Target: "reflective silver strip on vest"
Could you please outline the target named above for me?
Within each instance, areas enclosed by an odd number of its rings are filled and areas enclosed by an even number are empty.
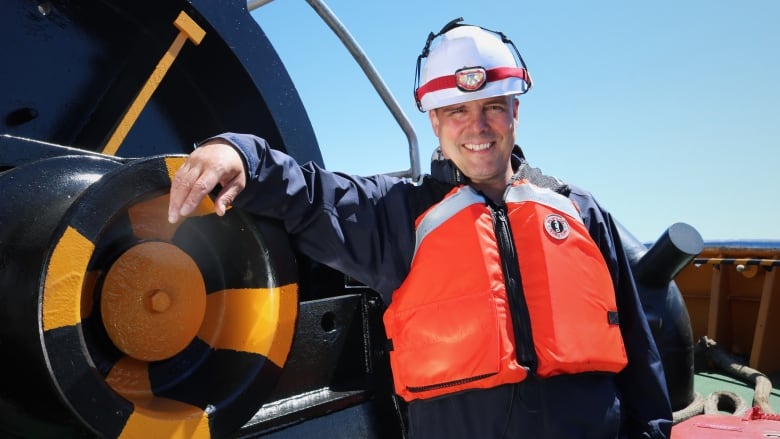
[[[461,211],[471,205],[476,204],[485,204],[485,198],[475,190],[469,186],[463,186],[457,190],[454,194],[446,198],[427,212],[416,230],[416,240],[414,254],[416,256],[417,251],[422,241],[429,233]]]
[[[582,223],[581,216],[570,199],[549,189],[536,186],[532,184],[522,183],[517,185],[510,187],[506,195],[505,201],[508,203],[516,203],[530,201],[549,207],[562,212]]]

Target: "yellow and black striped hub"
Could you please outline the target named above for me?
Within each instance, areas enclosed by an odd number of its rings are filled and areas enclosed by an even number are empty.
[[[204,318],[206,305],[206,294],[204,281],[196,263],[183,251],[169,242],[149,241],[135,245],[122,254],[111,266],[104,279],[101,290],[101,313],[103,325],[114,345],[130,357],[145,361],[157,361],[171,358],[186,348],[197,333]]]
[[[209,199],[200,205],[195,215],[171,226],[167,221],[168,192],[172,175],[185,158],[168,156],[136,160],[109,173],[89,187],[68,210],[54,235],[44,267],[40,320],[43,344],[52,380],[63,400],[83,423],[103,437],[221,437],[241,427],[261,407],[264,398],[273,388],[286,361],[292,341],[298,309],[296,264],[285,233],[276,223],[255,220],[234,209],[218,218]]]

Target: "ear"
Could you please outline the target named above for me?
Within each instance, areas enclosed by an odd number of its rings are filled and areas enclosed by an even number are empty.
[[[519,109],[520,101],[516,96],[513,100],[513,115],[515,122],[517,122],[519,115]]]
[[[430,110],[429,109],[428,114],[434,134],[438,138],[439,136],[439,120],[435,110]]]

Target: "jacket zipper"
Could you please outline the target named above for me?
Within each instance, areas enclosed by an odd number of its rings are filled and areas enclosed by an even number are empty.
[[[488,205],[492,213],[499,254],[501,259],[507,295],[509,302],[515,336],[515,342],[518,362],[529,369],[530,373],[535,373],[537,368],[538,360],[534,347],[529,312],[522,285],[521,271],[512,233],[506,214],[506,207],[489,202]]]

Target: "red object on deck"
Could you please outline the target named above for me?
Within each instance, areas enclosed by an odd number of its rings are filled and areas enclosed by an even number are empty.
[[[775,437],[780,438],[780,415],[763,413],[758,407],[753,407],[741,417],[730,415],[701,415],[693,417],[674,426],[672,430],[671,439],[714,439],[771,438]]]

